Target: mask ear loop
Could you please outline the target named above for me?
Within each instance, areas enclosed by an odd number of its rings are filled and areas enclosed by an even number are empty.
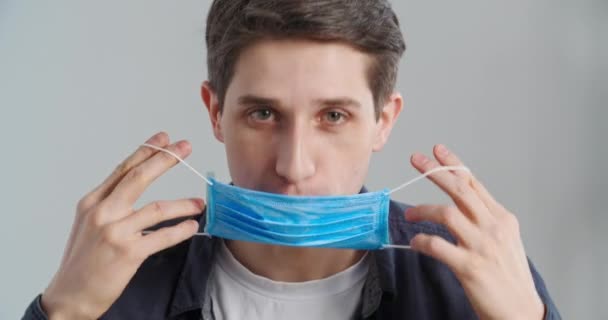
[[[189,169],[201,178],[210,186],[214,184],[210,181],[187,163],[187,162],[182,159],[176,154],[169,150],[155,146],[150,144],[144,143],[143,146],[146,146],[155,149],[159,151],[162,151],[169,154],[174,157],[180,162],[186,166]]]
[[[144,143],[143,146],[146,146],[154,149],[160,151],[164,152],[172,156],[187,167],[190,170],[205,181],[210,187],[214,184],[212,182],[201,174],[180,157],[176,154],[166,149],[155,146],[151,144]],[[199,232],[198,232],[193,235],[212,237],[209,233]],[[143,233],[141,234],[148,234],[154,232],[154,231],[145,230],[141,232]]]
[[[429,175],[439,171],[455,170],[459,170],[469,172],[471,172],[469,168],[465,166],[442,166],[430,170],[419,176],[406,182],[399,186],[390,190],[388,193],[391,194],[402,189],[415,182],[419,180],[423,179]],[[381,249],[395,248],[393,249],[411,249],[410,245],[386,244],[381,247]]]

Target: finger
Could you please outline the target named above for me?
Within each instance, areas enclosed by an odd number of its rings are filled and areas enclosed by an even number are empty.
[[[410,242],[411,248],[424,254],[432,257],[446,264],[452,271],[457,272],[461,270],[467,259],[467,252],[462,248],[458,247],[439,236],[420,233],[415,236]]]
[[[463,179],[457,179],[455,175],[448,171],[437,171],[427,177],[449,195],[461,211],[476,223],[481,224],[486,224],[489,216],[487,208],[469,184],[463,181]],[[437,162],[428,158],[420,153],[414,153],[411,158],[411,162],[414,167],[422,173],[424,173],[440,166]]]
[[[142,163],[130,170],[114,189],[106,200],[110,203],[121,208],[127,207],[131,207],[134,203],[151,183],[169,169],[177,164],[178,160],[171,155],[165,152],[157,152],[156,154]],[[191,146],[187,141],[182,140],[165,148],[182,158],[187,157],[191,151]]]
[[[149,255],[173,246],[183,241],[192,237],[198,230],[199,226],[197,221],[189,219],[174,226],[161,228],[151,233],[141,237],[138,241],[139,249]]]
[[[479,231],[464,215],[458,208],[452,206],[436,205],[421,205],[407,209],[405,215],[406,220],[413,222],[428,221],[443,225],[447,228],[452,235],[457,238],[458,243],[470,248],[478,242],[479,236]]]
[[[204,199],[183,199],[172,201],[156,201],[149,204],[132,214],[126,217],[121,221],[129,233],[137,233],[146,228],[156,225],[161,222],[177,218],[191,216],[197,214],[199,214],[204,207]]]
[[[503,207],[495,201],[495,200],[482,184],[469,172],[456,170],[453,174],[468,181],[470,186],[475,190],[482,201],[491,212]],[[447,166],[462,166],[463,164],[456,154],[452,153],[446,146],[439,144],[434,147],[434,153],[440,164]]]
[[[491,213],[498,212],[505,212],[506,210],[501,204],[494,199],[494,198],[485,187],[477,178],[473,176],[471,181],[471,185],[473,189],[477,192],[479,196],[486,206],[489,208]]]
[[[433,151],[435,156],[441,165],[448,166],[464,166],[461,160],[453,153],[449,151],[445,145],[439,144],[434,146]],[[466,179],[470,179],[471,173],[467,171],[461,170],[454,170],[452,173],[458,177]]]
[[[158,151],[148,147],[140,146],[138,149],[121,163],[116,168],[107,178],[86,197],[89,205],[97,203],[107,197],[124,176],[134,167],[156,154]],[[146,143],[155,145],[164,149],[169,143],[169,137],[167,133],[163,132],[159,132],[147,140]]]

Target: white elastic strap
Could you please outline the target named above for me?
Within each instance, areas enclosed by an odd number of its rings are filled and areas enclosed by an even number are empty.
[[[389,195],[417,181],[424,178],[429,175],[436,172],[440,171],[453,170],[459,170],[466,171],[470,173],[470,169],[464,166],[441,166],[428,171],[421,175],[389,191]]]
[[[411,248],[411,246],[409,245],[404,245],[390,244],[386,244],[381,247],[381,249],[403,249],[410,250]]]
[[[210,234],[201,232],[196,232],[198,233],[194,233],[193,235],[204,236],[210,237],[211,238],[212,236]],[[148,230],[144,230],[143,229],[142,234],[148,234],[153,233],[156,231]]]
[[[212,185],[214,184],[187,163],[176,154],[170,151],[150,144],[144,143],[143,146],[145,146],[161,151],[165,152],[173,156],[188,168],[196,174],[201,178],[206,181],[207,184]]]

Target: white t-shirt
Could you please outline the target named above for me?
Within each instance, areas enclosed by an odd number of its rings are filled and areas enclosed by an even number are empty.
[[[292,320],[307,319],[353,319],[358,309],[362,290],[369,267],[369,259],[367,254],[358,262],[344,271],[323,279],[303,282],[279,282],[254,274],[236,260],[222,241],[222,247],[218,254],[217,262],[211,276],[210,290],[213,313],[217,320],[247,319],[251,320],[262,319],[288,319]]]

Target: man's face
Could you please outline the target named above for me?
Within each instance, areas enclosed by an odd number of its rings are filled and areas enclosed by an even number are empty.
[[[366,78],[366,71],[371,61],[369,56],[343,44],[335,43],[322,43],[300,40],[259,42],[243,51],[236,64],[234,75],[226,92],[223,110],[219,112],[216,95],[206,83],[203,87],[203,98],[208,108],[216,138],[225,144],[229,169],[233,183],[241,187],[268,192],[295,195],[329,195],[352,194],[359,192],[367,173],[372,152],[380,150],[385,143],[391,128],[401,108],[401,98],[396,93],[390,97],[377,122],[374,110],[373,97]]]

